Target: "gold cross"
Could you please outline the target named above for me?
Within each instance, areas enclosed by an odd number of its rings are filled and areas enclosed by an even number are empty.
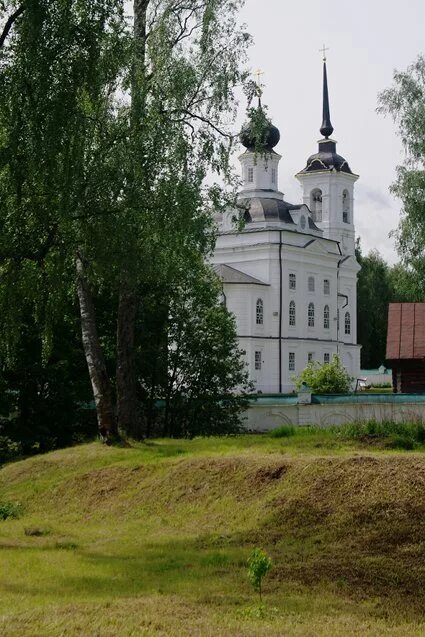
[[[259,69],[253,73],[256,78],[256,81],[258,89],[261,91],[261,90],[263,86],[261,83],[261,76],[264,75],[264,72]]]
[[[327,58],[326,57],[326,53],[329,49],[330,48],[326,48],[324,44],[323,47],[323,48],[319,50],[323,55],[323,62],[326,62]]]

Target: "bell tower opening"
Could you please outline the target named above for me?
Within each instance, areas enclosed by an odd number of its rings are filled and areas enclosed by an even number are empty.
[[[350,223],[350,199],[349,194],[347,190],[344,190],[342,197],[342,218],[344,223]]]
[[[314,189],[311,194],[310,203],[310,207],[312,218],[314,222],[322,222],[322,191],[319,189]]]

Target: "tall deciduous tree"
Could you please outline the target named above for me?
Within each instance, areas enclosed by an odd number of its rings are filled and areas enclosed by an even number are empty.
[[[115,213],[117,193],[121,187],[116,170],[112,169],[115,159],[113,148],[117,138],[112,97],[126,61],[126,46],[122,36],[124,18],[121,3],[110,0],[95,0],[91,2],[50,2],[46,0],[26,0],[2,51],[0,82],[3,98],[0,107],[1,152],[2,160],[0,179],[2,226],[4,230],[0,243],[0,257],[5,274],[0,292],[0,301],[7,334],[2,346],[5,354],[11,353],[20,329],[20,313],[26,299],[32,299],[33,311],[40,329],[44,355],[48,356],[53,331],[63,311],[63,305],[73,291],[77,263],[77,287],[82,304],[81,319],[84,345],[98,411],[99,429],[106,438],[114,434],[115,426],[112,405],[108,404],[111,388],[105,368],[95,374],[101,345],[92,343],[96,333],[90,285],[82,266],[87,256],[93,254],[94,245],[90,218]]]
[[[5,28],[0,73],[3,100],[0,106],[0,192],[4,205],[0,213],[4,231],[0,240],[0,259],[5,273],[0,293],[5,339],[2,345],[4,355],[11,355],[20,330],[20,299],[30,300],[40,332],[44,355],[48,354],[54,329],[60,318],[64,300],[78,291],[84,348],[97,408],[99,431],[107,440],[116,434],[111,381],[104,355],[105,335],[98,330],[94,298],[106,288],[117,305],[116,382],[120,425],[128,431],[137,426],[138,410],[134,359],[137,312],[143,300],[138,293],[144,286],[174,284],[176,289],[182,262],[189,271],[213,246],[211,208],[226,201],[220,187],[205,188],[205,177],[211,170],[220,174],[226,184],[232,183],[229,165],[232,137],[229,131],[235,108],[234,87],[246,79],[241,67],[248,38],[236,25],[240,0],[141,0],[135,3],[134,30],[124,18],[123,3],[112,0],[67,0],[53,3],[48,0],[27,0],[20,6],[8,1],[11,19]]]
[[[405,71],[395,71],[393,86],[381,93],[379,99],[380,105],[378,110],[384,114],[389,114],[398,126],[398,131],[403,143],[406,156],[404,163],[397,168],[397,179],[390,190],[402,201],[402,215],[397,234],[398,248],[401,257],[419,275],[421,280],[425,281],[425,107],[425,57],[421,54],[414,63]]]

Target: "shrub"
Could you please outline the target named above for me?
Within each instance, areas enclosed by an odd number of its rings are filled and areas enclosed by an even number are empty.
[[[20,505],[15,503],[7,502],[0,502],[0,520],[14,519],[19,517],[20,509]]]
[[[0,436],[0,464],[8,462],[18,457],[22,452],[21,444],[12,440],[7,436]]]
[[[388,446],[393,449],[398,449],[411,450],[415,448],[415,440],[407,435],[396,435],[390,442]]]
[[[291,425],[282,425],[282,426],[275,429],[270,432],[271,437],[276,438],[283,438],[293,436],[297,433],[296,432],[295,427]]]
[[[272,569],[272,562],[270,557],[262,550],[258,548],[255,548],[248,559],[248,577],[255,591],[259,593],[260,603],[262,600],[262,583],[263,577]]]
[[[314,394],[342,394],[350,392],[353,379],[348,373],[342,364],[338,356],[334,355],[331,362],[322,364],[316,361],[311,361],[299,376],[294,376],[292,379],[297,389],[300,390],[303,384],[308,385]]]

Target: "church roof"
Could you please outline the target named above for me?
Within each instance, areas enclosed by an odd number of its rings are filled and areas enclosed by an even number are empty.
[[[245,209],[245,221],[248,223],[258,221],[281,221],[290,224],[295,224],[290,214],[290,210],[299,209],[301,206],[295,206],[281,199],[266,197],[254,197],[252,198],[246,198],[239,200],[239,206]]]
[[[336,142],[329,139],[319,140],[319,151],[308,158],[306,166],[301,172],[306,173],[328,170],[334,170],[351,174],[352,172],[348,163],[343,157],[336,152]]]
[[[213,265],[213,269],[223,282],[223,283],[238,284],[247,284],[268,285],[268,284],[256,278],[228,265],[224,264]]]
[[[425,303],[389,303],[386,360],[412,359],[419,359],[423,360],[425,357]]]

